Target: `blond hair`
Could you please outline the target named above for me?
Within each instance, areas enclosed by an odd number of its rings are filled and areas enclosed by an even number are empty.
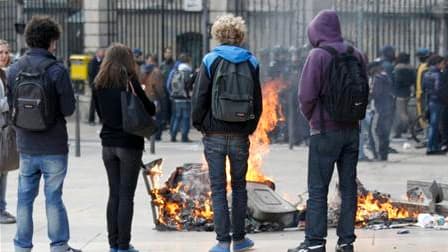
[[[0,45],[6,45],[9,49],[9,44],[6,40],[0,39]]]
[[[0,46],[6,46],[6,47],[8,51],[8,54],[10,49],[9,44],[6,40],[0,39]],[[7,62],[6,65],[7,67],[11,62],[11,57],[10,56]]]
[[[221,44],[240,45],[244,42],[246,35],[247,28],[245,22],[242,17],[236,17],[232,15],[225,15],[217,18],[212,27],[211,30],[212,37]]]

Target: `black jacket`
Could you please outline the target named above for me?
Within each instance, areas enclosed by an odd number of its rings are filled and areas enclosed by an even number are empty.
[[[124,86],[123,88],[103,88],[94,90],[94,98],[99,117],[101,118],[103,125],[100,135],[102,142],[102,146],[113,147],[117,147],[144,150],[144,138],[140,136],[130,134],[123,131],[121,107],[121,92],[126,90]],[[150,115],[155,115],[155,106],[147,97],[138,81],[134,80],[132,84],[137,95],[141,100],[146,109]]]
[[[219,57],[210,66],[210,78],[209,76],[207,67],[203,62],[200,68],[198,75],[195,81],[192,100],[192,118],[194,127],[203,133],[231,134],[246,135],[250,135],[256,130],[262,111],[262,98],[261,87],[259,77],[259,68],[254,68],[251,66],[252,73],[255,81],[254,100],[255,119],[245,122],[239,122],[235,123],[231,122],[227,122],[215,119],[212,115],[211,109],[212,89],[212,82],[218,63],[224,59]]]
[[[89,63],[88,68],[88,72],[89,84],[92,85],[93,85],[94,81],[99,71],[101,65],[101,61],[98,61],[97,57],[94,57]]]
[[[393,86],[392,82],[390,78],[387,74],[388,73],[384,71],[373,76],[372,91],[372,98],[374,102],[376,112],[383,114],[393,114],[394,112],[395,100],[393,96]]]
[[[410,65],[402,64],[398,64],[395,68],[393,74],[394,80],[394,92],[395,96],[402,98],[409,98],[411,94],[411,87],[415,84],[416,80],[416,70]]]
[[[16,128],[17,136],[18,152],[29,154],[38,155],[68,154],[68,137],[66,125],[66,121],[64,117],[69,116],[75,111],[75,98],[71,82],[68,71],[62,63],[57,63],[47,69],[47,74],[55,87],[57,95],[55,104],[57,104],[56,124],[46,131],[40,132],[34,132]],[[53,55],[46,50],[38,48],[31,48],[26,54],[33,65],[38,65],[46,58],[56,59]],[[8,81],[11,90],[14,90],[16,76],[22,70],[18,62],[9,67]],[[7,100],[12,101],[12,92]]]

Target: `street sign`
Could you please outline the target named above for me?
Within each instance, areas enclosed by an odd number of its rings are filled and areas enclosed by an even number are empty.
[[[183,0],[183,7],[184,11],[195,12],[197,12],[202,11],[203,7],[203,3],[201,2],[204,0]]]

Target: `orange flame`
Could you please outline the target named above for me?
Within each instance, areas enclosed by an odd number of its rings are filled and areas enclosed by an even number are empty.
[[[370,191],[366,196],[358,196],[358,204],[356,216],[356,222],[362,225],[366,225],[370,218],[375,215],[378,216],[385,216],[383,217],[390,220],[394,219],[417,218],[418,213],[409,211],[403,208],[398,208],[393,205],[390,199],[382,197],[381,199],[376,199]]]
[[[246,177],[246,181],[259,182],[263,182],[271,179],[265,176],[262,170],[263,157],[268,154],[270,141],[269,133],[275,129],[278,123],[285,120],[279,97],[280,92],[286,87],[286,83],[279,80],[273,80],[265,83],[262,88],[263,103],[263,111],[256,130],[250,137],[250,144],[248,166],[248,171]],[[227,177],[230,178],[230,164],[228,159],[226,165]]]

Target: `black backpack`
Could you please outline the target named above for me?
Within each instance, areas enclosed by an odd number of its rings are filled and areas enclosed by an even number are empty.
[[[325,50],[331,54],[333,58],[330,64],[328,75],[329,85],[326,86],[321,95],[320,101],[324,108],[328,113],[333,121],[340,122],[357,122],[364,119],[368,103],[369,89],[368,78],[360,60],[355,56],[353,47],[349,47],[345,53],[338,53],[338,51],[331,47],[324,46],[320,48]],[[323,118],[320,119],[323,123]]]
[[[12,121],[15,126],[19,128],[31,131],[44,131],[49,129],[56,121],[56,103],[55,105],[56,90],[54,85],[46,72],[48,68],[57,63],[56,60],[47,58],[37,65],[32,65],[29,60],[28,56],[24,56],[18,63],[20,68],[21,69],[16,78],[13,92],[12,109]]]
[[[255,118],[254,109],[254,81],[250,67],[250,62],[247,61],[237,64],[232,63],[224,59],[218,64],[212,87],[212,116],[216,119],[228,122],[243,122],[251,120]]]

